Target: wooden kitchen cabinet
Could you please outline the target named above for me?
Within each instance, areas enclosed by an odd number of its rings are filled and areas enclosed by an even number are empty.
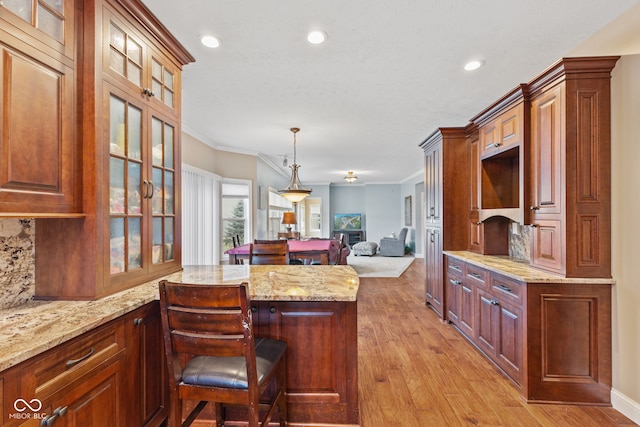
[[[252,303],[256,309],[254,320],[257,335],[283,340],[287,343],[287,381],[288,421],[294,424],[298,423],[354,425],[359,425],[358,395],[357,322],[357,307],[355,302],[308,302],[262,301]]]
[[[46,3],[23,0],[4,3],[0,8],[0,22],[4,28],[11,27],[10,31],[0,30],[0,116],[3,124],[0,128],[0,216],[65,217],[79,216],[82,212],[81,195],[81,169],[80,132],[76,125],[78,115],[76,82],[79,66],[77,59],[75,30],[76,14],[74,1]]]
[[[149,427],[161,425],[168,418],[169,406],[168,372],[165,359],[159,303],[154,301],[124,316],[123,320],[125,332],[127,353],[126,362],[126,370],[129,374],[124,378],[127,399],[123,399],[123,405],[126,409],[127,418],[132,425]]]
[[[5,426],[39,426],[44,419],[59,425],[79,427],[84,426],[111,427],[118,425],[127,425],[123,402],[123,365],[125,354],[125,341],[123,323],[119,321],[114,321],[84,334],[9,369],[3,374],[5,387],[4,398]],[[13,405],[19,399],[23,399],[35,406],[41,404],[41,408],[36,411],[27,410],[29,418],[10,417],[17,412]]]
[[[442,250],[467,250],[469,239],[469,230],[468,226],[470,207],[469,169],[470,153],[466,128],[439,128],[420,144],[425,156],[425,192],[426,196],[425,241],[425,259],[426,267],[425,290],[425,301],[444,319],[446,315]]]
[[[95,1],[82,3],[77,10],[82,12],[84,25],[81,30],[82,74],[81,98],[83,150],[83,210],[87,216],[79,219],[44,219],[39,221],[36,233],[39,253],[47,253],[48,257],[36,257],[36,275],[48,278],[36,285],[36,297],[41,298],[96,299],[181,269],[180,185],[180,74],[182,66],[194,60],[139,0]]]
[[[441,228],[435,227],[426,229],[425,248],[425,261],[426,265],[425,286],[425,300],[440,316],[444,318],[445,312],[443,277],[442,246],[442,235]]]
[[[595,57],[591,58],[564,58],[531,83],[531,142],[530,146],[531,168],[530,182],[532,241],[531,264],[535,267],[570,277],[611,277],[610,232],[611,225],[610,198],[610,73],[619,57]]]

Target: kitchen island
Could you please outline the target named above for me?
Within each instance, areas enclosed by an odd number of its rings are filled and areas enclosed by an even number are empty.
[[[256,334],[285,340],[288,344],[287,363],[287,384],[290,426],[315,424],[350,426],[359,426],[357,351],[357,295],[359,284],[357,273],[350,266],[272,266],[228,265],[222,266],[186,266],[182,271],[163,277],[168,280],[189,283],[249,283]],[[15,378],[16,373],[27,372],[33,360],[54,354],[57,347],[72,343],[104,325],[126,319],[128,314],[144,306],[158,304],[158,279],[95,301],[33,301],[18,307],[2,311],[0,318],[0,383],[4,380],[6,390],[2,407],[8,415],[13,411],[12,388],[6,387]],[[20,399],[36,398],[46,401],[49,396],[36,394],[41,387],[35,384],[32,390],[14,389]],[[126,405],[127,396],[119,395],[117,404]],[[125,359],[130,352],[126,350],[120,356]],[[135,366],[124,360],[122,366]],[[22,384],[31,385],[31,381],[21,380]],[[113,359],[119,354],[114,348]],[[81,365],[69,370],[83,369]],[[54,380],[47,378],[48,384]]]

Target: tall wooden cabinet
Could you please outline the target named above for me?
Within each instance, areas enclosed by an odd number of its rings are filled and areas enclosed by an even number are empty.
[[[81,212],[81,171],[80,132],[76,125],[78,113],[76,81],[80,67],[75,28],[79,18],[73,1],[59,2],[34,2],[30,0],[3,2],[0,8],[0,116],[2,122],[0,129],[0,216],[78,216]]]
[[[36,275],[48,278],[36,285],[36,296],[42,298],[62,298],[91,299],[109,294],[181,269],[180,202],[180,69],[193,59],[138,0],[91,1],[81,3],[76,9],[84,22],[78,37],[81,71],[77,86],[82,122],[78,129],[82,136],[83,206],[84,217],[80,219],[42,219],[36,229],[37,253],[46,253],[47,257],[36,257]]]
[[[425,256],[426,268],[425,301],[444,318],[446,309],[445,294],[443,284],[442,251],[467,249],[469,238],[468,228],[470,205],[469,173],[470,169],[470,152],[467,142],[467,133],[465,128],[440,128],[421,143],[425,158]]]
[[[610,73],[619,57],[597,57],[593,58],[565,58],[529,84],[531,99],[531,186],[532,266],[570,277],[611,277],[610,236],[611,221],[610,174]]]

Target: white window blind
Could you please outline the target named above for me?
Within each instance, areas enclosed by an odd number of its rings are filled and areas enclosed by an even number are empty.
[[[220,251],[220,187],[221,177],[211,173],[183,164],[182,169],[182,265],[216,265],[221,256]]]

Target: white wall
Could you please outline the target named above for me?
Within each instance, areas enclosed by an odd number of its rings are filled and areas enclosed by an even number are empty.
[[[640,227],[637,222],[640,211],[640,142],[640,55],[622,56],[612,73],[612,261],[613,277],[616,281],[613,291],[613,311],[612,315],[613,331],[613,383],[612,402],[614,407],[640,424],[640,274],[637,268],[640,251]]]

